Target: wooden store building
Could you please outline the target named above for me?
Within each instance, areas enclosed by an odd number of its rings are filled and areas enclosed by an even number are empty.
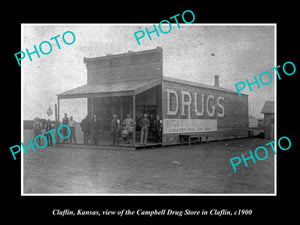
[[[215,85],[206,85],[168,77],[163,75],[163,50],[160,46],[154,49],[136,52],[128,51],[128,53],[89,58],[84,58],[83,60],[87,68],[87,84],[64,92],[57,95],[58,99],[58,107],[61,99],[83,98],[87,98],[87,112],[91,119],[95,113],[100,120],[102,128],[100,138],[107,141],[100,141],[103,145],[109,143],[111,122],[113,114],[117,114],[118,118],[123,121],[129,113],[134,120],[133,139],[132,146],[138,146],[139,142],[140,130],[137,122],[143,114],[147,114],[154,119],[158,114],[162,121],[162,134],[161,145],[170,145],[199,140],[203,137],[209,140],[218,140],[245,137],[248,135],[248,96],[243,93],[240,98],[236,92],[219,86],[219,77],[215,75]],[[154,144],[153,137],[150,129],[148,137],[148,145]]]

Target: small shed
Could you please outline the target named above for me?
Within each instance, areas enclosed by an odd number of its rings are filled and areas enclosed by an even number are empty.
[[[274,139],[274,101],[265,101],[263,108],[261,112],[263,115],[264,113],[263,127],[266,140],[267,139]]]

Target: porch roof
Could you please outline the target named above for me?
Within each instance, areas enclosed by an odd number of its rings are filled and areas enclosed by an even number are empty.
[[[139,79],[137,80],[131,80],[107,82],[95,85],[90,85],[88,84],[80,86],[64,92],[57,95],[59,99],[77,98],[94,97],[105,97],[124,96],[135,95],[145,91],[162,83],[162,79]]]

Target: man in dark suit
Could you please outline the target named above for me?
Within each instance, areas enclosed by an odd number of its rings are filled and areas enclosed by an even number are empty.
[[[93,116],[92,125],[92,145],[98,145],[99,134],[100,132],[101,127],[100,120],[96,118],[98,117],[95,115]]]
[[[54,127],[54,126],[50,120],[49,118],[46,123],[45,130],[45,132],[52,130]],[[48,133],[45,135],[47,139],[47,146],[52,146],[52,138],[50,133]]]
[[[147,142],[148,135],[150,124],[150,120],[147,118],[148,116],[145,112],[144,117],[140,122],[140,125],[142,129],[141,130],[141,140],[140,144],[144,144],[144,146]]]
[[[155,120],[153,121],[153,125],[155,137],[156,139],[156,143],[160,143],[161,142],[162,132],[162,121],[159,116],[160,115],[157,115]]]
[[[111,124],[111,133],[113,140],[113,145],[117,144],[118,146],[119,144],[119,135],[120,125],[120,121],[117,116],[118,115],[114,114],[113,117]]]
[[[88,145],[88,140],[90,135],[91,129],[91,123],[88,116],[86,116],[86,118],[82,120],[80,124],[81,128],[84,133],[84,144],[87,145]]]

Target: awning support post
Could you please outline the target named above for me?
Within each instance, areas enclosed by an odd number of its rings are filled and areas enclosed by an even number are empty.
[[[57,121],[60,121],[60,99],[61,98],[57,97],[58,104],[57,105]]]

